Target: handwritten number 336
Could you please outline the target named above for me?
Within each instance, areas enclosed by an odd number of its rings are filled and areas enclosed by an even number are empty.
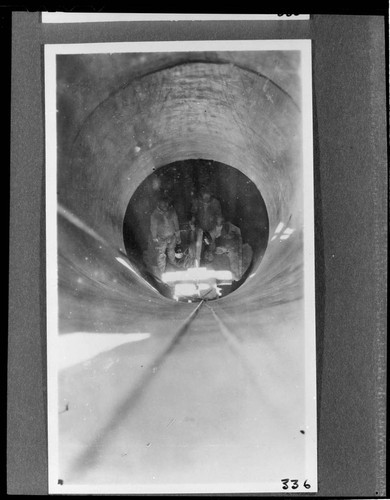
[[[294,479],[282,479],[281,481],[283,484],[282,489],[286,490],[290,487],[288,485],[289,481],[292,483],[291,489],[297,489],[299,486],[298,480]],[[310,489],[310,483],[309,485],[306,479],[303,486],[307,489]]]

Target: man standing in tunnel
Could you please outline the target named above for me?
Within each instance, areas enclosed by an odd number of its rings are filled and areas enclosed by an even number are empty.
[[[215,239],[212,235],[214,234],[217,222],[222,217],[221,206],[219,201],[211,195],[211,191],[207,186],[203,186],[200,191],[200,196],[193,201],[191,208],[191,212],[192,216],[191,220],[191,224],[196,226],[199,229],[203,231],[204,235],[206,234],[208,239],[210,239],[207,244],[207,249],[205,249],[204,256],[208,262],[212,262],[215,248]]]
[[[192,222],[196,224],[196,226],[205,231],[209,232],[215,228],[218,218],[222,216],[220,202],[216,198],[211,195],[210,189],[206,186],[203,186],[200,191],[200,196],[193,201],[191,209],[192,218]]]
[[[242,275],[242,237],[240,228],[228,221],[224,221],[221,216],[218,220],[215,232],[212,232],[215,244],[215,253],[218,255],[227,255],[234,280],[239,280]]]
[[[166,268],[166,260],[167,256],[170,263],[175,265],[175,246],[181,242],[179,226],[177,214],[173,206],[170,206],[169,201],[166,197],[161,197],[158,202],[157,207],[152,213],[150,221],[150,229],[152,241],[157,254],[157,267],[162,274]]]

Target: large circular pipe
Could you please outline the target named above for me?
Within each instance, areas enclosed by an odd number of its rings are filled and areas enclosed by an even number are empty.
[[[114,245],[123,250],[123,221],[130,198],[143,180],[159,167],[176,161],[197,158],[209,159],[233,166],[254,182],[264,199],[268,214],[270,239],[264,259],[254,277],[234,293],[235,297],[243,296],[277,300],[277,295],[295,299],[302,293],[300,274],[302,266],[301,238],[302,222],[302,191],[301,118],[298,104],[283,90],[263,75],[229,64],[217,64],[210,62],[193,62],[175,66],[135,78],[98,105],[84,122],[73,144],[68,168],[59,173],[59,201]],[[294,231],[294,237],[284,240],[272,240],[276,230],[282,226]],[[229,302],[229,296],[222,300]]]

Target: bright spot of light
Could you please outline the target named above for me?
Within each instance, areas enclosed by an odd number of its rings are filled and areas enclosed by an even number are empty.
[[[184,283],[180,284],[176,284],[175,287],[174,294],[176,297],[181,296],[189,296],[196,295],[197,293],[197,288],[195,284],[191,283]]]
[[[294,229],[292,228],[288,228],[288,227],[284,230],[283,234],[286,235],[291,235],[294,231]]]
[[[137,278],[138,280],[141,279],[145,285],[146,285],[157,293],[159,292],[152,286],[134,270],[131,266],[127,261],[120,257],[115,257],[115,259],[125,267],[131,271]]]
[[[212,279],[220,280],[225,281],[229,281],[233,279],[231,271],[224,270],[218,271],[213,270],[202,267],[196,267],[192,268],[189,268],[185,271],[179,271],[167,272],[162,274],[162,282],[169,283],[183,281],[202,281]]]
[[[271,241],[275,240],[277,236],[278,235],[274,235],[271,239]]]
[[[277,234],[283,229],[284,225],[284,223],[280,222],[277,227],[275,231],[275,234]]]
[[[132,272],[137,275],[137,274],[134,270],[129,264],[129,263],[125,261],[125,260],[120,257],[116,257],[116,260],[121,263],[121,264],[127,268]]]
[[[282,240],[285,240],[289,238],[291,236],[288,234],[284,234],[280,236],[281,241]]]
[[[279,234],[282,229],[283,229],[284,225],[284,223],[283,222],[279,222],[279,223],[276,228],[275,230],[275,234]]]

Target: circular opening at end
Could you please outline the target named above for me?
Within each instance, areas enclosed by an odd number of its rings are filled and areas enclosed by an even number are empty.
[[[163,295],[178,301],[214,300],[227,295],[243,284],[248,276],[259,264],[266,250],[269,229],[268,216],[264,201],[257,187],[247,176],[237,169],[228,165],[207,159],[194,159],[174,162],[158,168],[141,183],[129,201],[123,222],[123,237],[126,251],[129,258],[149,281]]]

